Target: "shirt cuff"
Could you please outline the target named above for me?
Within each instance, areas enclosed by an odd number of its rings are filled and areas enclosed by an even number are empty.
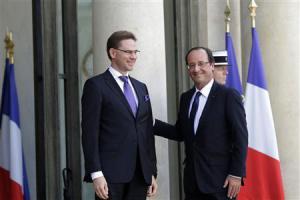
[[[95,179],[98,178],[103,177],[104,176],[102,172],[103,171],[99,171],[91,173],[91,177],[93,181]]]
[[[241,179],[242,178],[237,176],[231,175],[229,173],[229,176],[237,179]]]

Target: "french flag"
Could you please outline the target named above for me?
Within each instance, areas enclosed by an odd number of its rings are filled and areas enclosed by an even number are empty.
[[[15,80],[14,69],[14,65],[9,63],[9,59],[6,59],[6,62],[4,78],[2,94],[0,124],[1,124],[0,141],[0,200],[29,200],[29,190],[27,178],[24,158],[22,148],[22,139],[20,127],[19,107],[16,87]]]
[[[261,52],[260,50],[258,36],[255,28],[252,28],[252,44],[246,89],[245,100],[245,107],[249,137],[247,164],[247,176],[245,180],[245,186],[241,188],[241,191],[239,195],[239,200],[284,200],[284,194],[277,143],[275,130],[267,85],[265,78],[264,67],[262,61]]]
[[[228,55],[228,65],[229,63],[228,69],[228,73],[226,81],[226,85],[229,87],[234,88],[242,95],[243,94],[243,90],[239,74],[237,61],[236,60],[235,52],[233,42],[231,37],[230,32],[226,32],[225,35],[226,48]]]

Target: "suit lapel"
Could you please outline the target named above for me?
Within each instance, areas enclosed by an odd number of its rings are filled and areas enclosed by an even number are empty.
[[[207,100],[203,110],[201,116],[199,120],[197,131],[197,134],[195,135],[201,135],[201,133],[199,133],[199,129],[200,131],[202,127],[206,122],[206,120],[211,110],[211,107],[213,103],[216,93],[217,89],[218,89],[218,86],[215,81],[213,84]]]
[[[184,102],[183,109],[184,107],[183,113],[184,117],[185,115],[187,119],[186,123],[188,124],[188,127],[189,131],[188,129],[187,133],[192,135],[189,136],[195,136],[194,131],[193,124],[189,118],[189,111],[191,100],[193,96],[193,95],[195,92],[195,88],[193,88],[189,90],[186,95],[186,100]]]
[[[112,75],[109,71],[110,70],[106,70],[104,74],[105,74],[105,79],[107,84],[111,89],[113,93],[117,96],[119,97],[117,98],[121,100],[121,101],[126,107],[133,117],[134,117],[133,113],[127,100],[125,96],[120,87]]]

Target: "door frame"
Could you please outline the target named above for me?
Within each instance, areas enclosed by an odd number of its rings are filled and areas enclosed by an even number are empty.
[[[58,67],[57,52],[58,48],[57,31],[57,1],[41,0],[32,0],[33,31],[34,63],[35,120],[36,136],[36,155],[37,199],[46,199],[44,200],[60,199],[63,191],[61,181],[62,173],[60,169],[59,110],[59,97],[58,80],[60,76],[58,73]],[[62,76],[64,78],[65,114],[66,142],[66,164],[71,173],[69,178],[70,182],[69,189],[71,195],[71,199],[77,200],[81,200],[81,182],[80,129],[80,117],[78,67],[78,52],[77,29],[77,1],[62,0],[62,13],[64,72]]]

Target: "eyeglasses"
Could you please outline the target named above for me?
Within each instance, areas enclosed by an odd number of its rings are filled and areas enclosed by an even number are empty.
[[[132,55],[132,54],[137,55],[135,54],[139,53],[141,52],[138,50],[126,50],[115,48],[117,50],[124,52],[124,53]]]
[[[193,70],[198,66],[201,68],[207,67],[205,66],[210,62],[205,62],[201,61],[197,63],[194,63],[188,64],[188,69]]]

